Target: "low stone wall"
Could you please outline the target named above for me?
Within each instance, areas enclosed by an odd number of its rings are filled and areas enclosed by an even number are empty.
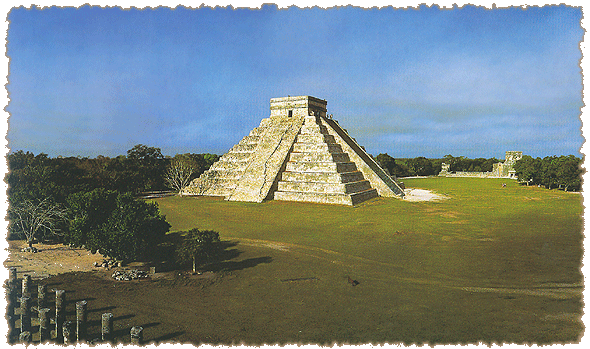
[[[511,179],[508,177],[503,177],[495,175],[493,172],[471,172],[457,171],[455,172],[441,172],[440,171],[439,176],[444,177],[460,177],[481,178],[500,178]]]

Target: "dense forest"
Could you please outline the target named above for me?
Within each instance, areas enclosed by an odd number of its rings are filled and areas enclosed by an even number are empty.
[[[542,158],[534,158],[530,156],[523,156],[514,166],[519,182],[529,185],[536,185],[551,189],[557,188],[566,191],[581,191],[582,180],[581,176],[583,172],[581,167],[582,159],[571,155],[568,156],[549,156]]]
[[[172,163],[181,162],[190,166],[191,172],[189,180],[197,177],[217,160],[219,156],[212,154],[178,154],[173,157],[162,156],[161,149],[140,144],[127,151],[127,155],[121,155],[113,158],[101,156],[95,158],[77,157],[60,157],[52,158],[43,153],[36,155],[30,152],[16,151],[7,155],[9,171],[4,179],[8,185],[9,217],[11,238],[26,239],[31,247],[34,241],[52,237],[74,246],[83,246],[90,250],[99,252],[106,256],[128,260],[148,253],[149,242],[159,241],[169,229],[169,225],[160,214],[156,204],[136,199],[140,192],[166,190],[170,189],[166,177]],[[150,231],[152,236],[147,236],[144,231]]]

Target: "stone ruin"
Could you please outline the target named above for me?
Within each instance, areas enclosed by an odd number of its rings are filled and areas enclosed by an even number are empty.
[[[261,202],[267,200],[299,201],[331,204],[354,205],[378,196],[391,197],[403,197],[404,193],[400,185],[385,172],[373,159],[331,116],[327,116],[327,101],[309,96],[274,98],[270,101],[270,117],[265,119],[245,137],[225,154],[205,172],[182,191],[183,195],[223,196],[226,200],[233,201]]]
[[[505,161],[493,164],[492,175],[497,177],[506,178],[516,178],[516,172],[513,167],[516,162],[522,158],[522,151],[507,151],[505,157]]]
[[[84,300],[76,301],[74,314],[66,311],[68,307],[65,290],[55,289],[49,291],[55,294],[55,302],[50,305],[47,284],[38,281],[36,296],[31,286],[32,282],[30,275],[24,274],[21,280],[17,280],[17,271],[13,266],[9,271],[9,278],[4,284],[7,302],[7,312],[6,317],[8,324],[7,340],[10,345],[17,341],[25,345],[33,343],[38,344],[45,344],[50,341],[58,344],[67,345],[85,342],[90,345],[95,345],[101,342],[113,346],[114,340],[113,322],[115,319],[112,313],[102,313],[101,318],[100,338],[90,339],[88,331],[88,302]],[[135,326],[129,331],[131,344],[138,345],[143,345],[143,327]],[[70,318],[75,314],[75,319]],[[49,307],[53,305],[54,310]]]
[[[513,167],[516,162],[522,158],[523,151],[507,151],[505,157],[505,161],[493,164],[493,170],[490,172],[472,172],[458,171],[450,172],[450,164],[442,163],[441,166],[441,170],[438,176],[451,177],[467,177],[490,178],[507,178],[516,179],[516,172]]]

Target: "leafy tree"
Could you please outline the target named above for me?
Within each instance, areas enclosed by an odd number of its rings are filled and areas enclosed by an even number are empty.
[[[535,159],[530,156],[526,155],[516,162],[513,166],[516,175],[519,181],[528,184],[538,184],[541,178],[540,174],[541,170],[540,165],[540,158]]]
[[[131,149],[127,151],[127,157],[128,159],[145,161],[152,164],[164,158],[161,152],[160,148],[152,147],[147,146],[142,144],[138,144]]]
[[[163,239],[170,226],[159,212],[157,204],[150,203],[135,199],[131,193],[119,193],[102,189],[97,189],[90,192],[81,192],[73,194],[68,198],[70,221],[65,241],[73,246],[84,247],[94,253],[98,252],[106,256],[122,260],[133,260],[143,256],[154,246]]]
[[[407,164],[411,175],[422,176],[434,175],[434,168],[430,160],[424,157],[419,157],[407,160]]]
[[[29,152],[18,151],[7,156],[8,160],[9,171],[6,176],[6,181],[9,185],[8,194],[9,201],[12,205],[16,206],[20,203],[27,201],[36,202],[40,202],[47,198],[53,199],[51,200],[59,203],[62,198],[62,191],[56,183],[56,176],[55,169],[47,155],[42,153],[36,156]]]
[[[580,190],[581,186],[581,175],[583,171],[580,167],[581,159],[572,155],[566,156],[548,156],[544,158],[534,158],[525,155],[513,165],[520,183],[543,185],[549,189],[556,188],[560,188],[566,191],[571,190]]]
[[[386,153],[384,154],[380,154],[375,157],[375,160],[383,169],[388,171],[391,176],[402,177],[409,176],[409,171],[407,166],[402,162],[398,162],[392,157]]]
[[[379,164],[381,168],[388,171],[389,174],[392,175],[394,174],[394,170],[396,166],[396,163],[394,158],[390,156],[386,153],[385,154],[381,153],[375,157],[375,161]]]
[[[129,171],[127,177],[133,179],[131,184],[135,183],[137,185],[131,185],[130,189],[135,192],[146,190],[160,190],[166,188],[166,182],[164,179],[167,165],[167,161],[162,154],[160,148],[145,146],[147,145],[139,144],[127,151],[127,160],[124,165]]]
[[[558,164],[557,173],[558,183],[559,187],[564,189],[564,191],[568,191],[569,188],[576,191],[580,189],[581,185],[581,176],[583,171],[580,167],[581,163],[581,159],[571,155],[567,156],[560,156],[558,159]]]
[[[546,188],[551,189],[558,186],[558,173],[557,175],[559,165],[557,157],[553,156],[548,156],[543,158],[541,164],[541,184],[545,186]]]
[[[29,247],[32,247],[35,237],[41,233],[57,233],[59,230],[59,222],[65,218],[65,210],[58,204],[53,204],[47,198],[37,203],[35,203],[29,200],[25,200],[14,206],[10,206],[9,215],[11,219],[11,231],[17,234],[24,234]]]
[[[219,233],[209,230],[200,231],[199,229],[195,228],[186,232],[182,241],[176,252],[177,256],[177,260],[181,263],[185,263],[192,262],[192,268],[193,272],[196,272],[197,265],[200,265],[208,263],[218,257],[221,251],[221,247]]]

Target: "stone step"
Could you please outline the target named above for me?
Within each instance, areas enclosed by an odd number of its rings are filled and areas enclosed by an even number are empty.
[[[201,190],[200,187],[193,187],[187,188],[183,191],[183,195],[193,195],[216,196],[226,196],[231,194],[234,190],[234,188],[230,187],[214,186],[210,186],[212,187],[207,187]]]
[[[293,146],[293,152],[303,152],[316,153],[326,151],[331,152],[329,153],[335,152],[339,152],[339,153],[343,152],[342,148],[339,144],[333,143],[328,144],[326,143],[315,143],[317,144],[309,143],[295,143]]]
[[[237,152],[229,151],[229,152],[223,155],[218,161],[239,162],[247,162],[251,156],[253,152]]]
[[[258,136],[254,136],[248,135],[250,136],[246,136],[238,143],[243,144],[258,144],[260,139],[260,137]]]
[[[298,172],[285,172],[281,173],[281,181],[302,182],[337,183],[342,183],[355,182],[364,180],[363,174],[359,171],[353,171],[355,172],[337,173],[315,172],[316,173],[308,172],[310,173]]]
[[[255,127],[254,130],[253,128],[249,134],[249,136],[260,136],[265,132],[267,128],[265,127]]]
[[[233,192],[234,188],[230,186],[216,186],[206,181],[203,181],[199,183],[192,183],[191,186],[184,188],[183,195],[195,195],[218,196],[225,196],[230,194]]]
[[[370,182],[366,180],[346,183],[334,183],[302,182],[290,182],[280,181],[278,184],[278,191],[287,192],[302,192],[325,193],[333,193],[350,194],[371,189]]]
[[[352,194],[319,193],[291,192],[284,192],[278,191],[274,193],[274,199],[276,200],[291,201],[306,202],[330,204],[337,204],[353,206],[370,199],[378,197],[377,189],[370,189],[368,190]]]
[[[242,171],[247,167],[248,163],[247,161],[225,161],[221,160],[219,161],[214,163],[210,168],[210,170],[237,170]]]
[[[305,116],[304,125],[315,124],[319,123],[318,122],[318,117],[316,116]]]
[[[201,177],[208,178],[217,178],[238,179],[242,176],[243,172],[243,171],[234,170],[222,169],[209,169],[202,174]]]
[[[272,122],[271,118],[263,118],[260,123],[260,128],[264,128],[270,125]]]
[[[336,172],[340,173],[345,172],[352,172],[357,171],[356,165],[352,162],[342,162],[338,163],[332,162],[298,162],[288,161],[286,167],[286,171],[291,172]]]
[[[335,143],[335,139],[334,136],[330,135],[318,134],[299,134],[296,139],[296,142],[301,143]]]
[[[328,134],[328,132],[325,126],[320,125],[316,124],[312,124],[312,125],[303,125],[300,131],[300,134]]]
[[[236,181],[237,183],[237,178],[225,177],[216,176],[212,177],[206,177],[202,176],[198,178],[197,178],[191,182],[190,186],[200,186],[204,184],[211,185],[215,184],[216,185],[220,185],[226,187],[235,187]]]
[[[306,153],[291,152],[290,156],[290,160],[295,162],[299,161],[303,161],[312,162],[310,161],[329,162],[331,161],[336,162],[350,162],[348,154],[339,152],[330,153],[326,151],[320,153],[304,152]]]
[[[378,193],[376,189],[370,189],[365,191],[354,193],[355,194],[350,194],[352,201],[352,205],[356,205],[367,200],[378,197]]]
[[[239,153],[237,152],[251,153],[254,151],[257,145],[258,144],[249,144],[243,143],[239,143],[235,145],[230,149],[230,152]]]
[[[292,192],[282,192],[278,191],[274,193],[274,200],[288,201],[305,202],[328,204],[336,204],[352,206],[353,204],[353,200],[349,194],[340,194],[318,193]]]

